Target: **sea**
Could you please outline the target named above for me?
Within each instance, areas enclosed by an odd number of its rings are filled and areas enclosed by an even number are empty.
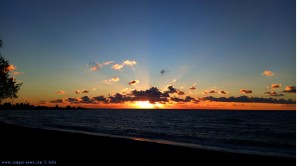
[[[111,137],[115,137],[168,144],[220,151],[251,154],[257,154],[275,156],[296,157],[296,111],[242,111],[220,110],[158,110],[128,109],[124,110],[118,109],[109,110],[103,109],[97,110],[0,110],[0,121],[29,127],[63,131]]]

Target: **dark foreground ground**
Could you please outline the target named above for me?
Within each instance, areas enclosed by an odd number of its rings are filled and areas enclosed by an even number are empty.
[[[72,165],[76,164],[85,165],[108,165],[115,164],[122,165],[126,164],[135,165],[144,165],[151,164],[160,165],[165,164],[169,165],[173,164],[182,165],[256,165],[296,165],[296,158],[284,158],[265,156],[240,154],[220,152],[183,147],[171,145],[167,145],[156,143],[137,141],[127,139],[102,137],[82,134],[27,128],[8,124],[0,122],[0,165],[13,165],[8,162],[21,165]]]

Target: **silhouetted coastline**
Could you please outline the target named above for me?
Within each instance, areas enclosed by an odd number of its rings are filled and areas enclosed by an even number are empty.
[[[71,106],[69,105],[65,107],[59,107],[57,104],[55,107],[41,106],[35,106],[28,103],[18,103],[14,104],[7,102],[5,103],[0,105],[0,110],[82,110],[86,108]]]

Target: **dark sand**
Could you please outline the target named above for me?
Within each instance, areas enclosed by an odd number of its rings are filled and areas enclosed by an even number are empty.
[[[257,155],[239,154],[206,150],[170,145],[119,138],[114,138],[56,131],[29,128],[12,125],[0,122],[0,147],[0,166],[3,161],[31,161],[38,161],[48,163],[56,163],[56,165],[72,165],[76,164],[85,165],[108,165],[115,164],[122,165],[126,164],[137,165],[153,164],[158,165],[164,164],[195,165],[246,165],[282,165],[286,166],[291,165],[296,165],[296,158],[292,158],[274,157]]]

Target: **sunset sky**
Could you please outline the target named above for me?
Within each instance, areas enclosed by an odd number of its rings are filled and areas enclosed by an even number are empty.
[[[16,68],[9,73],[23,84],[14,102],[27,102],[37,105],[67,105],[94,108],[174,108],[249,109],[295,109],[296,91],[296,9],[295,0],[141,0],[33,0],[0,0],[0,38],[4,43],[0,54]]]

